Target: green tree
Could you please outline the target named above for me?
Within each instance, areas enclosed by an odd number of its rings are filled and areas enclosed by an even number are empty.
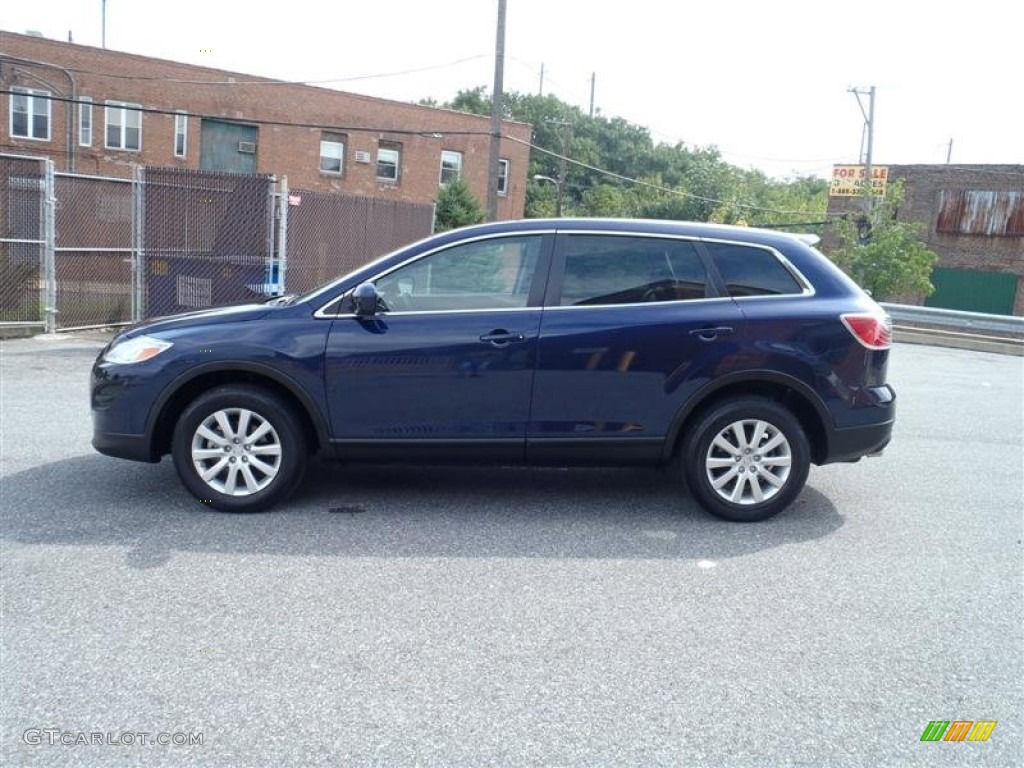
[[[436,198],[435,231],[439,232],[483,222],[484,214],[480,204],[474,196],[467,182],[460,177],[444,185],[440,190]]]
[[[875,204],[869,217],[857,221],[846,219],[835,222],[834,231],[838,244],[828,255],[841,268],[878,300],[930,295],[934,290],[930,277],[938,256],[919,238],[925,229],[924,223],[899,221],[895,216],[904,199],[902,183],[889,185],[885,199]]]
[[[827,202],[827,183],[810,176],[787,181],[769,179],[760,171],[739,168],[724,161],[718,148],[654,142],[648,128],[599,114],[591,115],[549,93],[543,96],[512,91],[504,94],[504,117],[533,125],[532,144],[527,179],[539,174],[559,179],[562,167],[558,154],[570,156],[563,185],[562,214],[566,215],[637,216],[655,218],[759,224],[763,226],[795,225],[823,220]],[[556,193],[552,184],[530,182],[526,191],[526,216],[545,217],[554,215]],[[477,114],[490,115],[492,100],[485,86],[461,90],[445,107]],[[626,179],[637,179],[669,191],[631,183]]]

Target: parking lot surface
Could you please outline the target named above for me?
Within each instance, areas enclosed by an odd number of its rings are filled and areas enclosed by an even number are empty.
[[[100,342],[63,336],[3,342],[0,351],[0,466],[2,629],[0,636],[0,765],[423,766],[1018,766],[1024,753],[1024,547],[1024,359],[901,344],[889,368],[900,401],[894,441],[882,458],[814,469],[795,506],[765,523],[738,526],[700,512],[673,474],[647,470],[530,470],[315,466],[288,507],[258,515],[226,515],[208,510],[184,492],[167,457],[160,465],[133,464],[92,452],[86,377]],[[931,720],[997,720],[986,742],[921,742],[921,734]],[[201,743],[149,744],[160,735]]]

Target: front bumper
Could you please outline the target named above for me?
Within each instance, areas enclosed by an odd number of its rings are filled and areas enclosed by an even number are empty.
[[[101,431],[95,428],[95,418],[92,442],[94,449],[103,454],[114,457],[136,461],[155,463],[159,462],[159,457],[153,457],[150,448],[150,442],[145,435],[121,434]]]
[[[152,442],[146,434],[145,423],[151,396],[145,379],[139,379],[128,369],[101,365],[102,355],[94,364],[91,374],[90,400],[93,425],[92,447],[99,452],[114,457],[146,462],[158,462],[161,457],[152,455]]]

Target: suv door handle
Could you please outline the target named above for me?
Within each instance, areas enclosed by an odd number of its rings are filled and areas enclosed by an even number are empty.
[[[690,330],[689,335],[698,337],[704,341],[713,341],[720,335],[727,335],[735,332],[732,326],[718,326],[716,327],[708,327]]]
[[[478,338],[481,342],[488,343],[496,347],[502,347],[514,342],[521,342],[525,341],[525,336],[521,333],[513,332],[509,332],[502,329],[497,329],[488,334],[482,335]]]

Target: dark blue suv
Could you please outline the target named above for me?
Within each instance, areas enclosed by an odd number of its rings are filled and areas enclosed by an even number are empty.
[[[154,463],[169,452],[185,486],[202,501],[224,511],[258,511],[285,499],[299,485],[309,455],[319,451],[343,460],[550,465],[668,465],[680,462],[692,495],[711,513],[736,521],[762,520],[784,509],[801,492],[811,464],[851,461],[880,452],[891,438],[895,394],[886,381],[891,322],[875,302],[813,247],[814,238],[746,228],[658,221],[561,219],[501,222],[444,233],[392,253],[308,295],[155,320],[121,333],[99,356],[92,371],[93,446],[108,455]]]

